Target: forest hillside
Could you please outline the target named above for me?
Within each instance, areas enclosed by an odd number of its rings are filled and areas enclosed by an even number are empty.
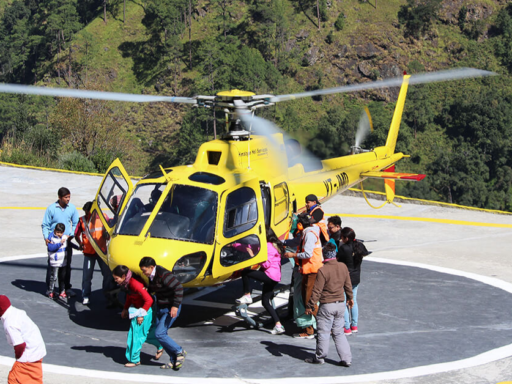
[[[428,178],[419,183],[397,183],[397,194],[512,212],[512,5],[503,0],[136,0],[0,0],[0,82],[145,94],[180,96],[209,95],[235,88],[259,93],[286,94],[400,76],[405,70],[411,74],[466,66],[497,72],[499,76],[410,87],[396,150],[412,156],[399,164],[398,171],[426,173]],[[192,163],[199,145],[213,137],[214,119],[218,130],[225,125],[222,113],[163,103],[141,104],[0,94],[0,161],[101,173],[118,156],[131,174],[142,175],[156,167]],[[349,153],[363,106],[369,107],[375,130],[364,144],[367,149],[384,144],[399,89],[384,89],[285,102],[260,112],[299,140],[322,159]]]

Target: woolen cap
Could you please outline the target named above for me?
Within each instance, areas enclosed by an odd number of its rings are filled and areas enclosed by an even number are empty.
[[[310,194],[306,196],[305,200],[306,202],[311,201],[318,203],[318,199],[315,194]]]
[[[11,303],[9,299],[4,295],[0,295],[0,316],[4,316],[3,315],[7,309],[11,306]]]

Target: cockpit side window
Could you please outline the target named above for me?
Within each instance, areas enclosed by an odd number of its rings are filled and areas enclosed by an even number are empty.
[[[247,187],[243,187],[230,193],[227,198],[226,203],[226,210],[224,224],[224,237],[229,238],[235,236],[248,230],[254,227],[258,219],[258,213],[256,195],[252,189]]]

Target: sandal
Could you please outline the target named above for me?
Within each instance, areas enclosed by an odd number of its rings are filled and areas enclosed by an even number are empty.
[[[125,367],[130,368],[132,368],[140,365],[142,363],[138,362],[136,363],[128,362],[130,363],[126,363],[125,366]]]
[[[174,368],[174,364],[172,362],[168,362],[170,363],[166,363],[166,364],[159,367],[162,369],[172,369]]]
[[[187,353],[185,350],[182,350],[182,352],[177,354],[176,359],[176,363],[175,361],[174,368],[175,370],[179,370],[182,367],[186,357]]]
[[[159,360],[163,354],[164,350],[162,347],[161,349],[157,350],[157,351],[154,357],[154,360]]]

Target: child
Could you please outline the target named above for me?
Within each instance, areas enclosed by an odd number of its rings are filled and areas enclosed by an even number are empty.
[[[68,236],[64,235],[65,225],[59,222],[55,227],[54,232],[50,234],[49,238],[48,248],[48,255],[51,271],[49,284],[47,292],[47,296],[52,299],[54,298],[54,288],[58,279],[59,291],[60,293],[59,298],[64,299],[68,299],[65,291],[66,263],[66,249]]]

